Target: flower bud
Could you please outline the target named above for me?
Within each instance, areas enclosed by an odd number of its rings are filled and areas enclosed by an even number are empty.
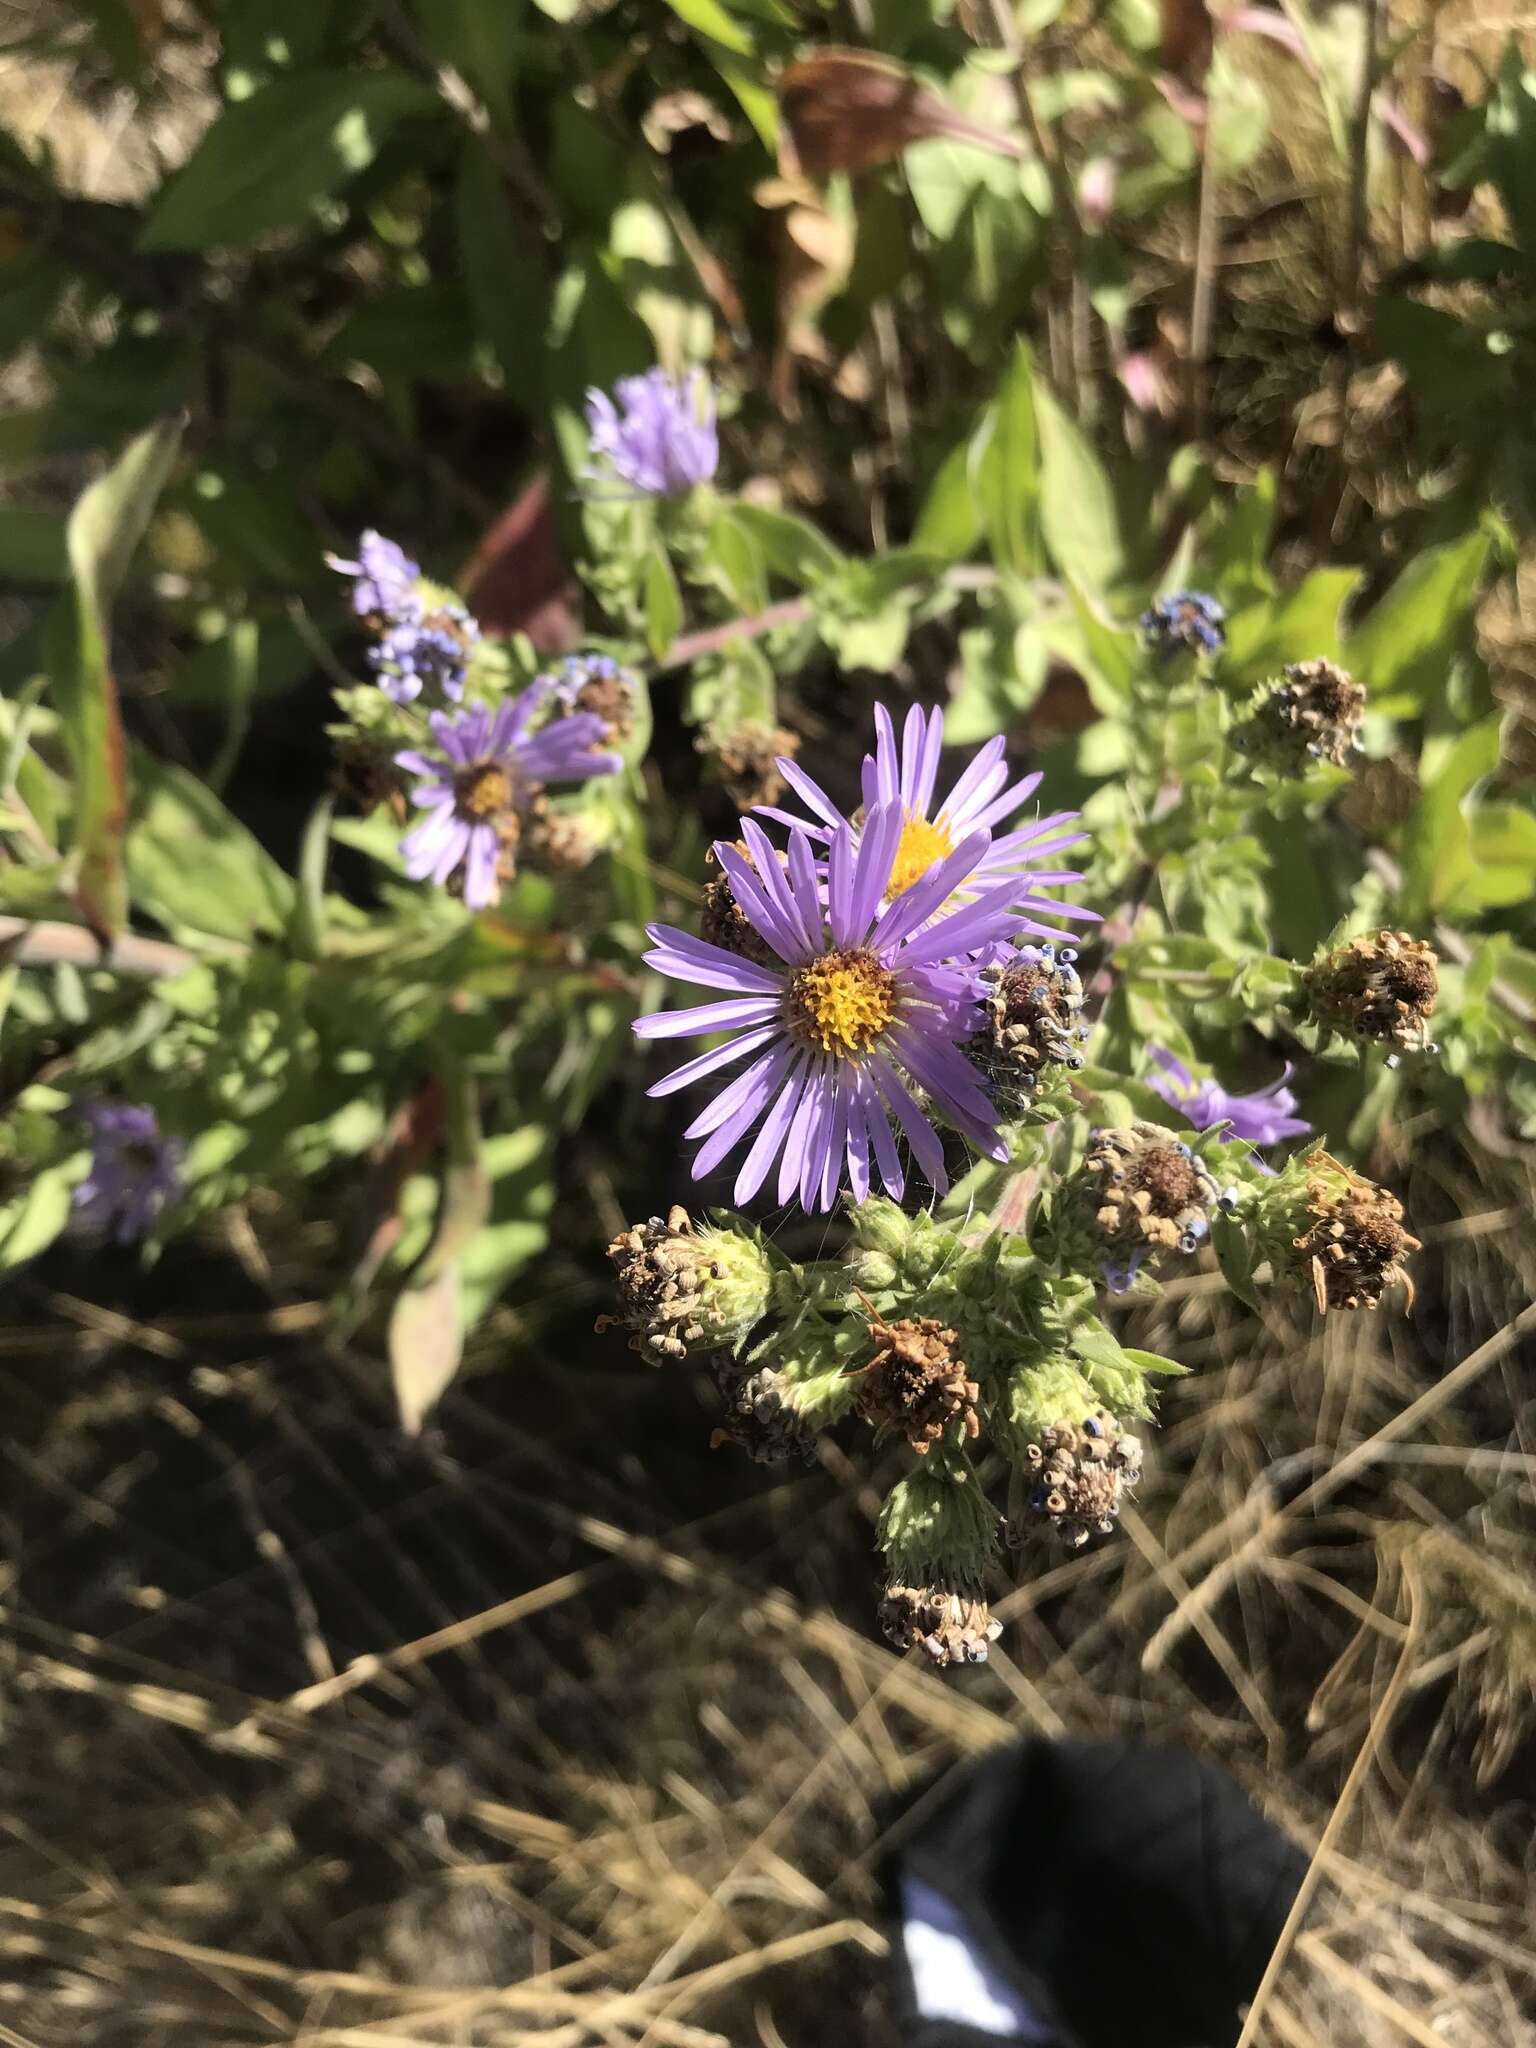
[[[919,1585],[934,1582],[979,1586],[997,1544],[998,1514],[968,1466],[947,1454],[930,1458],[892,1486],[880,1513],[877,1536],[894,1582]]]
[[[980,1434],[975,1404],[980,1390],[952,1349],[958,1333],[930,1317],[887,1322],[871,1310],[869,1334],[877,1349],[872,1360],[849,1375],[859,1381],[855,1403],[861,1418],[879,1428],[899,1429],[915,1453],[926,1456],[931,1446],[957,1425],[963,1437],[973,1440]]]
[[[665,1220],[655,1217],[618,1235],[607,1249],[617,1269],[620,1314],[598,1318],[599,1331],[619,1322],[631,1329],[631,1348],[652,1364],[685,1357],[691,1348],[735,1348],[770,1309],[775,1271],[758,1237],[710,1225],[699,1231],[683,1208],[674,1205]]]
[[[960,1663],[985,1663],[992,1643],[1002,1634],[1001,1624],[992,1618],[987,1600],[979,1588],[944,1583],[912,1585],[892,1581],[886,1586],[877,1612],[882,1630],[895,1649],[905,1651],[920,1647],[939,1669]]]
[[[1357,936],[1326,955],[1306,972],[1303,983],[1313,1017],[1329,1030],[1415,1052],[1435,1050],[1426,1030],[1438,998],[1438,971],[1435,953],[1428,944],[1404,932],[1382,929],[1372,934]]]
[[[852,1232],[845,1255],[857,1286],[874,1295],[896,1289],[910,1294],[921,1292],[955,1257],[959,1242],[954,1233],[923,1214],[907,1215],[889,1198],[873,1196],[861,1204],[848,1206]]]
[[[1326,660],[1318,659],[1287,665],[1279,681],[1269,686],[1233,735],[1233,743],[1254,760],[1291,774],[1306,766],[1309,759],[1323,760],[1345,768],[1358,750],[1367,693],[1345,670]]]

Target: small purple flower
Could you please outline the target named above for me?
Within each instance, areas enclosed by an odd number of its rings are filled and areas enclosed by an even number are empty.
[[[498,899],[504,857],[515,851],[520,815],[541,786],[550,782],[580,780],[617,771],[623,764],[618,756],[597,750],[605,732],[601,719],[581,712],[529,730],[550,696],[548,685],[537,681],[494,711],[480,702],[457,714],[434,712],[428,722],[440,752],[436,758],[413,750],[397,753],[395,762],[420,778],[411,799],[430,814],[400,842],[409,877],[444,884],[459,867],[464,869],[464,901],[470,909],[486,909]]]
[[[1226,645],[1225,608],[1213,595],[1192,591],[1178,591],[1154,602],[1139,618],[1139,627],[1159,661],[1168,659],[1181,650],[1216,654]]]
[[[892,900],[887,889],[905,821],[900,802],[875,806],[858,838],[846,823],[829,833],[824,873],[806,831],[794,829],[783,866],[759,824],[743,820],[744,851],[721,842],[713,849],[739,908],[773,957],[766,966],[667,925],[652,926],[647,963],[683,982],[726,991],[726,998],[687,1010],[646,1015],[633,1027],[643,1039],[731,1032],[731,1042],[695,1057],[649,1090],[662,1097],[754,1054],[755,1058],[691,1123],[685,1136],[705,1139],[692,1164],[695,1179],[708,1175],[762,1120],[735,1181],[735,1202],[750,1200],[778,1159],[777,1197],[812,1211],[829,1209],[845,1179],[858,1203],[868,1199],[872,1156],[886,1190],[899,1200],[906,1182],[895,1139],[900,1133],[929,1184],[942,1193],[948,1184],[935,1112],[991,1159],[1007,1158],[995,1108],[960,1048],[979,1028],[978,980],[969,955],[1011,937],[1019,921],[1008,912],[1013,888],[1006,882],[935,923],[934,916],[987,853],[988,834],[975,831],[915,885]]]
[[[73,1200],[79,1225],[92,1235],[127,1245],[147,1234],[162,1208],[180,1198],[182,1145],[162,1134],[152,1108],[98,1100],[76,1103],[74,1112],[92,1133],[93,1153],[87,1176],[74,1187]]]
[[[979,750],[942,802],[934,797],[943,739],[943,711],[910,708],[899,745],[890,711],[876,704],[876,753],[864,756],[862,790],[866,815],[879,805],[899,803],[904,824],[886,888],[892,901],[913,887],[966,836],[977,831],[996,832],[1032,796],[1042,779],[1038,772],[1009,785],[1005,740],[996,737]],[[1082,881],[1081,871],[1043,867],[1046,858],[1087,839],[1074,812],[1056,812],[990,839],[959,895],[956,906],[982,890],[1008,881],[1020,931],[1045,939],[1071,940],[1073,933],[1040,921],[1042,916],[1096,923],[1098,913],[1054,901],[1040,891]],[[808,819],[768,806],[762,813],[824,842],[845,825],[857,830],[814,779],[790,759],[778,759],[776,767],[813,815]]]
[[[1263,1147],[1312,1132],[1310,1123],[1293,1115],[1298,1100],[1286,1085],[1294,1069],[1288,1064],[1279,1080],[1266,1089],[1247,1094],[1230,1094],[1213,1079],[1195,1080],[1186,1066],[1163,1048],[1152,1046],[1149,1053],[1162,1072],[1150,1076],[1150,1086],[1167,1102],[1181,1110],[1194,1127],[1204,1130],[1223,1123],[1230,1125],[1230,1136]]]
[[[462,698],[468,662],[481,637],[478,624],[463,606],[449,599],[428,610],[424,599],[418,596],[411,599],[415,613],[402,616],[384,632],[368,658],[386,695],[399,704],[411,703],[425,688],[434,687],[454,702]]]
[[[599,653],[589,653],[565,657],[558,669],[546,676],[553,694],[563,708],[568,711],[577,707],[582,691],[594,683],[610,683],[619,680],[623,672],[615,658]]]
[[[407,616],[420,574],[419,566],[395,542],[370,529],[360,535],[356,561],[329,554],[324,558],[331,568],[354,579],[352,601],[354,612],[361,618],[391,623]]]
[[[704,372],[696,369],[685,379],[675,379],[657,367],[643,375],[619,379],[612,397],[592,389],[587,392],[587,417],[592,453],[606,460],[613,474],[643,496],[669,496],[683,493],[715,476],[719,456],[714,396]]]

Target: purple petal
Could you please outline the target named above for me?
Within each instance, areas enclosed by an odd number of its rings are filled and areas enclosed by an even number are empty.
[[[710,942],[669,925],[657,924],[645,927],[654,949],[645,956],[646,962],[677,979],[701,985],[769,995],[782,992],[784,976]]]
[[[801,1054],[789,1074],[782,1093],[771,1108],[739,1171],[733,1192],[734,1200],[739,1204],[749,1201],[762,1185],[794,1117],[810,1068],[809,1055]]]
[[[780,1034],[780,1025],[774,1021],[700,1054],[647,1089],[647,1096],[655,1098],[669,1096],[722,1069]]]
[[[780,1012],[778,997],[741,997],[735,999],[682,1010],[651,1013],[636,1020],[632,1028],[637,1036],[648,1039],[679,1037],[760,1025]]]

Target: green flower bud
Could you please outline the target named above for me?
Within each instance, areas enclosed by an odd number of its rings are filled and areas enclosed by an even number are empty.
[[[1095,1390],[1078,1362],[1058,1352],[1020,1361],[1010,1373],[1002,1397],[989,1420],[992,1434],[1015,1465],[1024,1463],[1042,1430],[1054,1423],[1078,1424],[1101,1405]]]
[[[998,1515],[965,1460],[946,1454],[932,1457],[893,1486],[883,1506],[877,1528],[877,1540],[888,1561],[893,1582],[921,1585],[935,1580],[965,1586],[978,1585],[997,1545]]]
[[[619,1322],[631,1329],[631,1348],[653,1364],[682,1358],[692,1349],[735,1349],[771,1309],[778,1276],[759,1234],[712,1225],[698,1230],[681,1206],[674,1206],[664,1221],[655,1217],[620,1234],[607,1249],[617,1269],[620,1314],[598,1318],[599,1331]]]
[[[886,1197],[872,1197],[860,1205],[850,1205],[852,1235],[845,1255],[856,1286],[875,1296],[896,1289],[910,1296],[927,1287],[957,1252],[959,1241],[955,1233],[924,1214],[908,1215]]]

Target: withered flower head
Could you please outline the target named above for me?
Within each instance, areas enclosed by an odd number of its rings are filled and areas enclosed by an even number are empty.
[[[1299,768],[1309,759],[1324,760],[1345,768],[1358,748],[1366,701],[1366,691],[1343,669],[1323,658],[1290,664],[1283,670],[1280,680],[1265,694],[1234,738],[1243,750],[1278,767]]]
[[[1402,1261],[1421,1243],[1403,1227],[1403,1207],[1390,1192],[1361,1177],[1349,1173],[1342,1187],[1337,1177],[1319,1176],[1309,1181],[1309,1225],[1291,1241],[1298,1271],[1309,1277],[1319,1312],[1334,1308],[1379,1308],[1387,1289],[1400,1282],[1411,1307],[1414,1287]]]
[[[952,1349],[958,1334],[930,1317],[887,1322],[870,1310],[870,1339],[877,1347],[874,1357],[855,1373],[860,1381],[855,1404],[861,1417],[875,1426],[899,1429],[915,1452],[923,1456],[957,1422],[968,1439],[979,1435],[979,1422],[974,1404],[979,1397],[979,1387]]]
[[[711,1367],[725,1412],[710,1438],[711,1449],[730,1443],[742,1450],[756,1463],[777,1463],[792,1457],[808,1459],[813,1455],[814,1433],[797,1413],[783,1386],[780,1373],[772,1368],[750,1369],[728,1351],[716,1355]]]
[[[1076,951],[1047,944],[1018,947],[1006,965],[988,969],[983,1031],[965,1049],[994,1085],[1029,1095],[1052,1066],[1078,1072],[1084,1065],[1086,1030],[1082,1022],[1084,991],[1074,966]]]
[[[1433,1051],[1427,1028],[1438,998],[1438,966],[1432,947],[1409,934],[1384,928],[1374,933],[1358,936],[1338,947],[1309,969],[1304,982],[1311,1010],[1319,1022],[1336,1031],[1410,1051]]]
[[[744,721],[730,729],[710,731],[699,743],[701,750],[714,756],[718,764],[721,778],[733,802],[744,812],[777,802],[786,785],[777,765],[779,757],[794,757],[801,745],[798,736],[785,728],[771,727],[759,721]]]
[[[772,1283],[772,1270],[758,1241],[729,1229],[696,1228],[684,1209],[675,1205],[664,1220],[656,1216],[623,1232],[610,1243],[607,1254],[616,1266],[620,1314],[598,1318],[599,1332],[619,1322],[631,1330],[631,1348],[652,1364],[681,1359],[694,1347],[738,1344],[767,1311]]]
[[[900,1651],[921,1647],[938,1668],[960,1663],[985,1663],[991,1645],[1002,1634],[1001,1624],[992,1618],[987,1600],[978,1588],[935,1584],[917,1586],[892,1582],[886,1586],[879,1608],[879,1623],[889,1642]]]
[[[1126,1490],[1135,1486],[1141,1476],[1142,1446],[1137,1438],[1125,1432],[1114,1416],[1101,1409],[1078,1423],[1064,1422],[1045,1427],[1028,1447],[1027,1456],[1033,1479],[1027,1503],[1031,1519],[1052,1525],[1057,1536],[1071,1549],[1081,1548],[1093,1534],[1111,1534]]]
[[[759,965],[775,967],[781,964],[776,954],[738,904],[728,876],[721,872],[704,886],[699,935],[706,941]],[[751,860],[745,842],[737,842],[737,850],[744,860]],[[712,850],[708,857],[713,865],[714,855]]]
[[[1152,1122],[1138,1121],[1129,1127],[1095,1131],[1082,1171],[1095,1227],[1105,1244],[1105,1277],[1112,1289],[1127,1286],[1145,1259],[1158,1253],[1193,1254],[1208,1234],[1210,1214],[1217,1204],[1218,1190],[1206,1166],[1175,1133]]]

